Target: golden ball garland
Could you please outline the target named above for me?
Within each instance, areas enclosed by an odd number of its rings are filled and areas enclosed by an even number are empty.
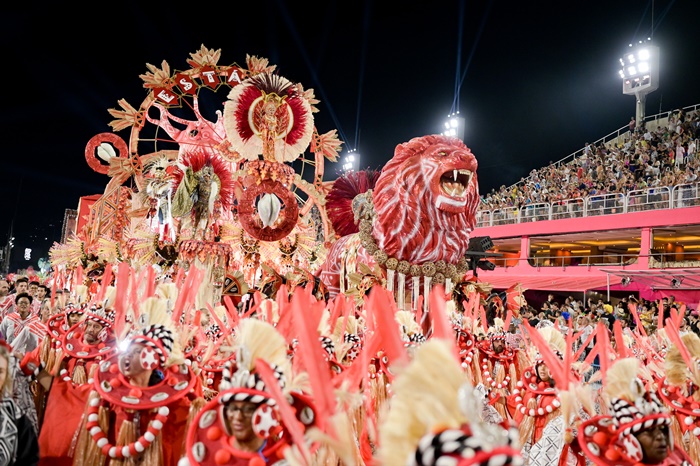
[[[455,283],[460,282],[468,268],[467,262],[465,258],[461,258],[456,264],[448,263],[442,260],[434,262],[426,262],[422,264],[415,264],[389,256],[385,251],[380,250],[374,238],[371,233],[372,227],[373,206],[370,207],[371,213],[368,217],[360,220],[359,231],[360,238],[362,245],[380,266],[390,270],[395,270],[402,274],[417,277],[423,276],[431,278],[434,283],[444,283],[448,277]]]

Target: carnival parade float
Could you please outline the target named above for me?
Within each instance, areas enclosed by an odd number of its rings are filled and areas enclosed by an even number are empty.
[[[268,60],[248,55],[245,66],[221,64],[221,51],[202,47],[187,60],[188,69],[175,70],[164,60],[159,67],[147,63],[148,71],[140,76],[147,95],[138,105],[120,99],[118,109],[110,109],[112,133],[96,134],[88,143],[84,153],[90,168],[110,178],[103,193],[92,206],[85,226],[63,244],[55,244],[51,251],[52,266],[64,282],[75,282],[78,274],[88,279],[99,276],[107,265],[127,261],[134,269],[153,266],[161,278],[174,277],[180,269],[198,268],[205,272],[201,300],[216,303],[226,289],[236,296],[268,279],[265,270],[274,272],[281,278],[294,271],[312,271],[319,267],[335,237],[325,209],[324,162],[335,161],[342,146],[334,130],[320,132],[313,124],[318,102],[313,91],[278,74]]]

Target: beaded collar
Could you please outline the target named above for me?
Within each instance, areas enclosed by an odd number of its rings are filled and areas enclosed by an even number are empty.
[[[449,263],[445,261],[425,262],[421,264],[416,264],[390,256],[385,251],[380,250],[372,234],[373,221],[376,215],[371,197],[371,190],[369,190],[363,208],[363,216],[359,224],[359,235],[362,245],[380,266],[392,271],[396,271],[401,274],[417,277],[430,277],[434,283],[444,283],[448,277],[454,283],[461,281],[468,268],[467,260],[463,257],[455,264]]]

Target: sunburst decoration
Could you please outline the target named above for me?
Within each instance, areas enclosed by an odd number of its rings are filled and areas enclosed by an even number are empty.
[[[315,106],[320,103],[320,100],[316,99],[314,89],[304,90],[303,85],[300,83],[295,84],[296,90],[298,94],[303,96],[308,102],[311,108],[312,113],[318,113],[319,109]]]
[[[49,252],[50,261],[52,266],[57,267],[64,267],[68,269],[72,269],[84,264],[87,259],[87,255],[89,251],[85,243],[77,236],[71,235],[64,244],[54,243]]]
[[[295,264],[299,267],[308,269],[312,260],[313,252],[316,246],[316,232],[311,224],[309,225],[302,221],[299,221],[289,235],[279,241],[267,242],[261,242],[260,249],[261,256],[268,258],[276,267],[279,273],[283,275],[291,271]]]
[[[129,264],[136,269],[140,269],[141,267],[157,263],[158,259],[156,252],[156,247],[158,240],[158,234],[152,232],[148,229],[140,228],[134,228],[128,234],[125,241],[124,250],[124,254],[128,259]]]
[[[162,68],[158,68],[157,66],[147,63],[146,65],[149,70],[149,72],[138,76],[144,81],[144,87],[150,89],[169,87],[173,84],[172,80],[170,66],[164,59],[161,64]]]
[[[380,266],[376,263],[372,269],[367,265],[363,263],[358,263],[358,272],[353,272],[348,274],[349,287],[345,293],[349,297],[353,299],[356,305],[361,306],[368,295],[372,287],[376,285],[382,287],[386,287],[386,280],[383,272]]]
[[[116,119],[110,122],[109,124],[115,132],[131,127],[138,127],[142,126],[145,119],[144,112],[137,110],[133,107],[124,99],[120,99],[118,103],[122,110],[108,109],[109,114]]]
[[[311,141],[311,151],[316,154],[320,153],[331,162],[336,162],[343,143],[338,137],[336,128],[324,134],[320,135],[314,127],[313,137]]]
[[[190,54],[191,59],[187,59],[187,63],[194,68],[199,68],[207,66],[216,66],[221,56],[221,49],[215,50],[211,50],[207,48],[202,44],[200,49],[196,52]]]
[[[267,73],[262,73],[249,78],[246,82],[233,88],[224,107],[224,124],[228,138],[242,157],[248,160],[258,160],[258,155],[263,155],[266,159],[281,162],[293,162],[309,147],[313,132],[313,118],[310,104],[304,95],[297,92],[297,87],[284,77]],[[266,113],[269,109],[273,113]]]
[[[108,263],[113,264],[124,261],[124,259],[121,253],[121,248],[119,243],[110,237],[100,237],[97,241],[97,255]]]
[[[256,56],[246,55],[246,61],[248,69],[251,75],[255,75],[263,73],[269,74],[274,72],[276,68],[276,65],[269,65],[269,60],[266,58],[260,58]]]

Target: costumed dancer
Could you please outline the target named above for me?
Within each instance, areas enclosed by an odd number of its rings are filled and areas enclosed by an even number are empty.
[[[414,358],[395,379],[392,388],[394,392],[390,408],[379,428],[380,446],[376,456],[379,464],[383,466],[426,465],[454,464],[459,465],[524,465],[519,449],[517,430],[506,424],[493,424],[484,422],[480,416],[485,400],[480,398],[465,376],[455,356],[457,350],[445,340],[430,339],[415,351]]]
[[[587,458],[597,465],[604,466],[634,466],[638,465],[687,466],[693,464],[683,450],[675,444],[671,430],[671,416],[669,412],[653,391],[648,391],[649,378],[636,358],[622,358],[615,361],[606,372],[604,381],[603,392],[609,414],[601,414],[583,422],[578,431],[579,442]]]
[[[488,391],[490,402],[504,419],[510,419],[512,416],[507,408],[507,399],[516,387],[516,383],[522,371],[520,365],[522,360],[520,356],[521,350],[509,347],[506,343],[506,334],[503,330],[503,321],[499,318],[495,318],[493,326],[489,328],[486,338],[477,343],[478,355],[480,362],[478,381],[482,382]]]
[[[186,365],[179,344],[180,339],[167,311],[167,301],[156,297],[149,297],[139,307],[134,327],[124,342],[126,348],[119,355],[101,363],[96,373],[86,408],[86,422],[80,433],[76,450],[74,464],[78,466],[102,465],[108,459],[111,466],[124,465],[175,466],[184,452],[184,439],[190,417],[191,400],[202,396],[195,392],[196,378]]]
[[[287,355],[288,345],[284,338],[271,324],[257,319],[245,318],[239,324],[235,340],[236,359],[226,363],[218,395],[203,407],[189,428],[186,444],[186,457],[181,461],[180,466],[189,465],[242,465],[249,466],[281,463],[289,447],[295,445],[308,453],[304,431],[316,424],[316,412],[310,398],[299,384],[299,380],[294,380],[290,361]]]
[[[700,338],[694,333],[688,333],[681,336],[679,342],[670,347],[664,362],[665,376],[659,382],[658,395],[673,414],[671,425],[673,437],[686,452],[694,464],[700,464],[700,368],[698,364],[700,357]]]
[[[507,402],[513,411],[513,419],[518,425],[524,455],[528,465],[539,466],[558,464],[564,450],[565,442],[565,424],[561,409],[560,389],[569,388],[563,373],[572,369],[564,367],[564,356],[566,352],[566,341],[560,332],[553,327],[547,327],[536,329],[526,326],[531,339],[537,343],[534,362],[523,370],[522,375]]]
[[[82,308],[82,312],[75,312],[76,308],[68,306],[62,319],[56,319],[54,323],[59,325],[50,328],[48,337],[58,343],[50,342],[48,352],[55,348],[57,353],[46,355],[46,349],[27,354],[21,363],[23,371],[35,378],[45,394],[43,402],[44,414],[39,439],[41,457],[40,465],[73,465],[73,454],[84,409],[98,364],[116,354],[117,344],[113,329],[114,314],[103,306],[111,306],[106,299],[103,303],[93,303]],[[76,317],[81,319],[66,330],[61,323],[74,321]]]

